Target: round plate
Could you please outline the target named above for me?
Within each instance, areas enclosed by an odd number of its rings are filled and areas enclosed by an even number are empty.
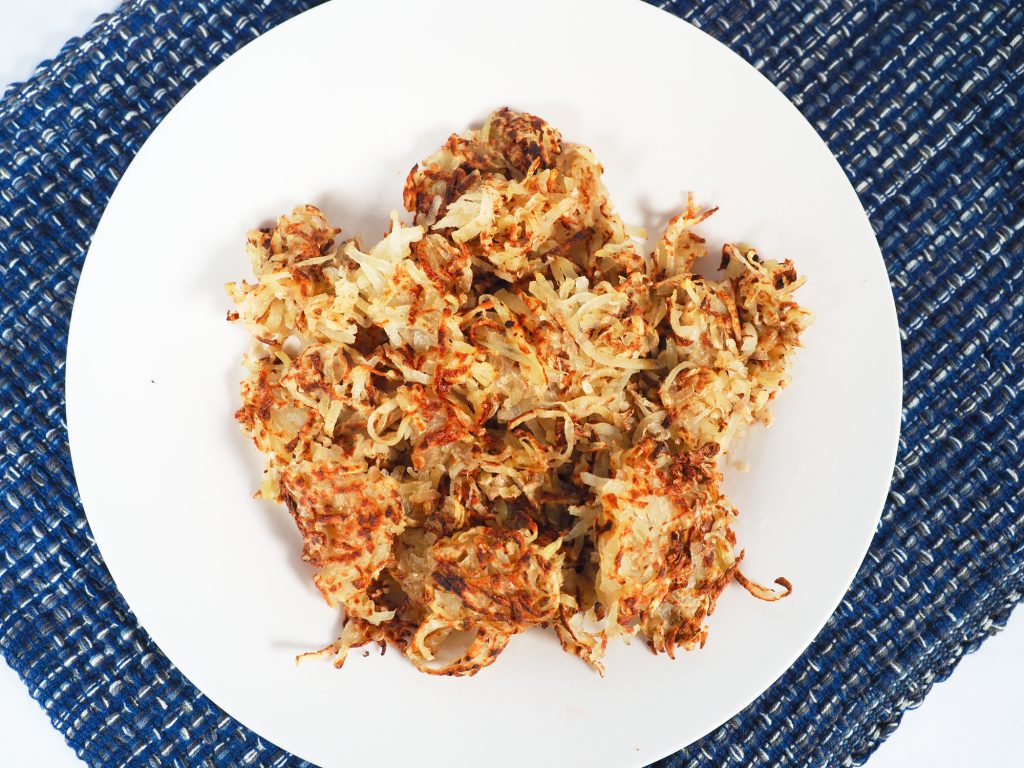
[[[163,121],[125,173],[94,237],[75,302],[67,361],[68,423],[76,477],[92,530],[117,585],[152,638],[187,677],[224,710],[274,743],[323,766],[405,763],[422,766],[555,764],[617,767],[646,764],[702,736],[746,706],[794,662],[837,606],[867,551],[890,481],[900,420],[901,361],[894,305],[880,253],[855,193],[823,142],[784,96],[736,55],[693,27],[640,2],[531,0],[482,8],[476,0],[331,3],[299,16],[250,44],[201,82]],[[675,659],[652,655],[642,642],[610,647],[604,678],[560,649],[551,631],[518,635],[496,664],[472,678],[436,678],[418,673],[400,654],[354,653],[341,672],[317,660],[296,667],[295,655],[334,640],[339,619],[312,587],[312,570],[300,561],[300,538],[284,509],[253,499],[263,462],[233,421],[246,332],[225,322],[225,282],[250,276],[244,233],[301,203],[313,202],[349,234],[373,241],[385,231],[390,210],[401,207],[402,180],[414,163],[503,104],[541,115],[574,141],[590,145],[606,167],[606,182],[625,219],[657,233],[693,189],[699,201],[722,209],[701,227],[713,254],[725,240],[753,243],[769,258],[791,258],[809,280],[798,296],[817,316],[793,365],[793,383],[778,399],[773,427],[753,429],[737,451],[750,472],[726,466],[727,490],[742,513],[737,531],[748,577],[766,582],[785,574],[796,587],[790,599],[766,605],[732,584],[721,598],[705,649]]]

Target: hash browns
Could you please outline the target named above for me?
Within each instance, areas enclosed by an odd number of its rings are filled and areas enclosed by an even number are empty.
[[[512,636],[532,626],[553,627],[564,649],[599,669],[609,638],[641,635],[656,654],[701,646],[718,597],[733,577],[763,600],[786,595],[752,583],[739,573],[733,507],[722,493],[718,459],[750,424],[771,422],[770,401],[788,381],[787,367],[811,315],[792,299],[802,281],[791,263],[763,259],[754,249],[725,245],[719,280],[691,272],[706,248],[693,228],[714,212],[690,201],[646,254],[638,242],[646,234],[626,225],[615,211],[602,180],[602,168],[590,148],[564,142],[558,130],[537,117],[499,108],[480,129],[456,136],[410,171],[402,196],[412,225],[393,214],[388,234],[372,247],[344,239],[315,206],[300,206],[272,227],[248,233],[248,251],[256,280],[226,286],[238,310],[228,314],[252,333],[237,420],[268,461],[259,495],[284,505],[295,520],[324,600],[346,614],[342,635],[324,650],[340,668],[350,649],[372,642],[394,646],[427,674],[472,675],[495,660]]]

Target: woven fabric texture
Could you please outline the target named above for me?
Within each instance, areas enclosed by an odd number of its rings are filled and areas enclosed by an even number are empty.
[[[820,636],[784,677],[734,720],[657,766],[845,766],[861,763],[959,659],[1000,626],[1024,592],[1024,525],[1022,519],[1024,303],[1024,10],[1018,2],[713,1],[663,5],[733,48],[783,90],[824,137],[851,179],[875,228],[888,266],[902,329],[905,378],[904,423],[893,487],[873,546],[850,591]],[[132,0],[42,65],[30,81],[7,89],[0,106],[0,649],[80,757],[95,766],[305,766],[216,708],[171,665],[137,623],[102,563],[77,496],[67,444],[63,389],[65,342],[77,278],[101,212],[122,173],[155,125],[204,74],[248,41],[313,3],[290,0],[208,1]]]

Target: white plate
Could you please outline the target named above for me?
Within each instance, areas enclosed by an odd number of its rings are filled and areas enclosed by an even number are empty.
[[[77,480],[92,530],[113,576],[141,623],[182,672],[223,709],[269,740],[323,766],[376,764],[625,766],[646,764],[701,737],[747,705],[795,661],[837,606],[867,550],[889,484],[900,420],[901,368],[897,323],[885,269],[868,222],[838,163],[794,107],[742,59],[694,28],[641,2],[532,0],[501,5],[462,0],[332,3],[302,15],[252,43],[205,79],[162,122],[124,175],[96,232],[76,298],[67,361],[68,425]],[[760,603],[733,584],[722,597],[706,649],[673,660],[649,654],[642,642],[610,649],[605,679],[559,649],[550,632],[519,635],[495,665],[471,679],[435,678],[418,673],[398,654],[353,656],[342,672],[318,661],[296,668],[294,655],[334,640],[339,622],[314,589],[291,520],[282,509],[252,499],[263,463],[233,422],[245,332],[225,322],[224,282],[248,276],[244,232],[303,202],[314,202],[350,234],[380,237],[410,167],[445,140],[505,104],[544,116],[572,140],[590,144],[607,168],[606,181],[626,219],[656,231],[694,189],[700,201],[722,206],[703,228],[713,252],[726,239],[755,243],[767,257],[792,258],[809,280],[799,297],[818,314],[794,367],[794,383],[778,400],[774,427],[752,431],[741,450],[752,471],[727,475],[728,490],[742,512],[738,532],[748,576],[767,581],[784,574],[796,585],[792,597],[777,604]]]

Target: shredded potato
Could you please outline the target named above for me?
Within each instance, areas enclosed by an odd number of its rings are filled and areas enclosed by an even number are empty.
[[[255,280],[226,286],[237,310],[228,314],[252,333],[237,421],[269,461],[259,495],[287,507],[304,539],[303,558],[316,568],[315,582],[328,604],[345,611],[343,634],[321,651],[341,667],[350,649],[372,642],[393,646],[429,674],[471,675],[494,661],[513,635],[533,626],[554,628],[564,648],[599,669],[609,638],[641,635],[655,653],[700,647],[718,597],[732,578],[766,601],[788,595],[754,583],[741,575],[732,524],[737,512],[722,494],[718,460],[750,424],[771,422],[770,401],[787,382],[787,367],[811,315],[792,299],[801,281],[791,263],[765,260],[753,249],[724,245],[719,280],[693,274],[694,263],[706,250],[694,227],[714,212],[688,203],[645,255],[639,239],[646,234],[623,223],[611,204],[596,157],[587,147],[564,143],[558,131],[539,118],[501,108],[478,130],[455,136],[410,172],[403,193],[412,224],[393,214],[388,234],[372,248],[339,237],[318,209],[305,205],[247,238]]]

